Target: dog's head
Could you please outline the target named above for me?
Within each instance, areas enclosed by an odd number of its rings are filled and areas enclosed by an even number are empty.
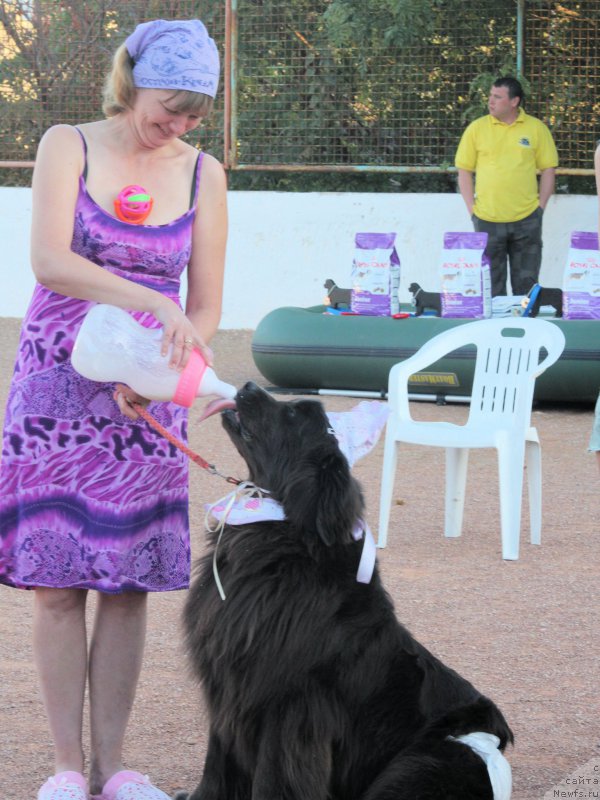
[[[250,480],[257,486],[268,491],[273,498],[282,504],[288,521],[298,530],[304,532],[315,531],[326,545],[350,541],[353,527],[363,510],[363,498],[358,484],[351,475],[347,459],[341,452],[322,404],[315,400],[278,401],[251,381],[240,390],[235,398],[236,409],[228,409],[222,413],[223,426],[248,467]]]
[[[324,283],[324,288],[328,289],[329,290],[335,287],[336,286],[335,282],[331,279],[327,279]]]
[[[415,293],[421,288],[419,284],[414,282],[409,285],[408,289],[410,293],[414,294]]]

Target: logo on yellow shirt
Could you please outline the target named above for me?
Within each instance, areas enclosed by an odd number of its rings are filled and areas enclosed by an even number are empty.
[[[519,141],[520,146],[529,147],[531,146],[530,140],[526,137],[522,137]]]

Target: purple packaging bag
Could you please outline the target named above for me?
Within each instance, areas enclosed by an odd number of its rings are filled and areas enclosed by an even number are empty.
[[[441,316],[451,318],[468,318],[477,319],[490,318],[492,314],[491,297],[491,284],[489,259],[484,253],[487,242],[487,232],[446,232],[444,236],[444,246],[441,261]]]
[[[600,320],[600,252],[598,248],[598,235],[594,232],[588,232],[577,231],[571,233],[571,244],[568,255],[567,262],[563,278],[563,319],[593,319]]]
[[[389,316],[399,312],[398,292],[400,280],[400,262],[395,247],[396,233],[357,233],[355,237],[355,251],[352,269],[351,311],[358,314],[376,316]]]

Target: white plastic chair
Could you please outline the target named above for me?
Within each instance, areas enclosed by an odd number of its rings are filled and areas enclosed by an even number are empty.
[[[558,359],[564,348],[565,338],[559,327],[550,322],[534,318],[503,318],[477,321],[453,327],[428,341],[411,357],[395,365],[389,375],[388,398],[390,409],[386,431],[381,489],[378,546],[386,545],[399,442],[446,447],[445,537],[461,536],[469,448],[494,447],[498,450],[502,549],[503,559],[518,560],[524,463],[527,467],[530,513],[531,543],[541,543],[541,453],[537,430],[530,425],[535,379]],[[412,420],[409,406],[408,381],[410,376],[424,369],[453,351],[473,344],[477,348],[469,415],[465,425],[442,422],[424,422]],[[546,355],[540,361],[540,350],[546,349]]]

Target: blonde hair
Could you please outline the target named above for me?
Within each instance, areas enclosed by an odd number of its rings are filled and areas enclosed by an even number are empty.
[[[124,43],[115,51],[111,69],[106,78],[103,91],[103,112],[108,117],[113,117],[133,107],[137,91],[133,79],[133,69],[134,63]],[[214,102],[212,97],[201,93],[184,90],[174,90],[168,101],[175,112],[195,115],[204,118],[208,117],[212,110]]]

